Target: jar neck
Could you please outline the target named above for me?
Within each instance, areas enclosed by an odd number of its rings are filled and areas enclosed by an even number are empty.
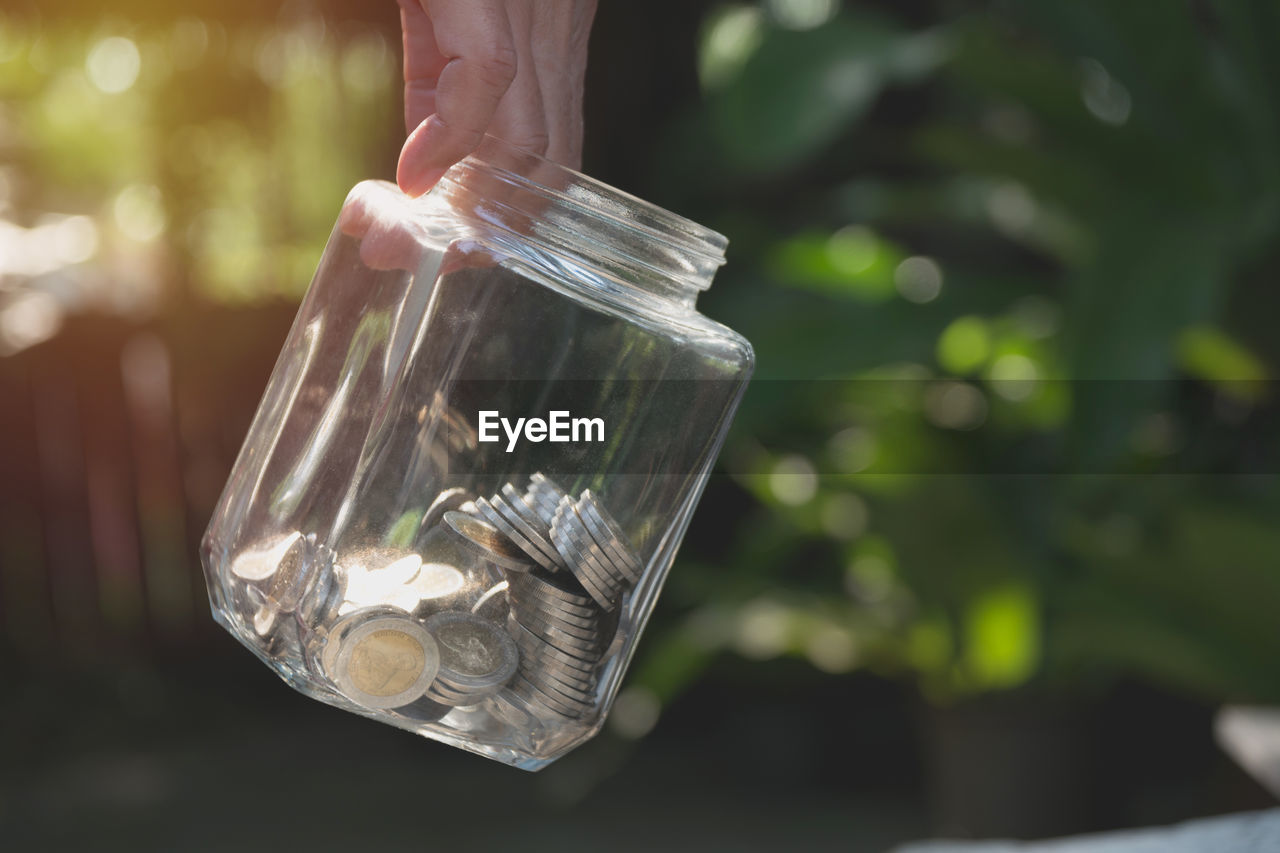
[[[723,264],[727,238],[698,224],[569,169],[488,136],[476,152],[449,170],[431,194],[444,197],[457,214],[486,228],[506,248],[537,265],[550,266],[553,272],[621,295],[660,300],[692,309],[699,293],[709,287],[716,269]]]

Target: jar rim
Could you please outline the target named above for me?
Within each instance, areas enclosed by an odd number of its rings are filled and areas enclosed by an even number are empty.
[[[717,231],[540,155],[523,149],[492,135],[485,135],[480,145],[461,164],[499,172],[501,179],[525,190],[544,195],[557,203],[657,240],[675,244],[682,250],[700,258],[714,268],[724,264],[728,238]]]

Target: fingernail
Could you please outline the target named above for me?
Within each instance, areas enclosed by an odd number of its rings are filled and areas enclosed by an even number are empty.
[[[447,170],[439,168],[429,167],[406,168],[402,166],[397,172],[397,182],[403,192],[411,196],[420,196],[432,188],[440,179]]]

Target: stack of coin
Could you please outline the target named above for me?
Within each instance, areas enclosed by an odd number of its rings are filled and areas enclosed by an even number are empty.
[[[474,503],[480,515],[513,542],[540,566],[553,573],[561,569],[561,557],[549,537],[549,529],[537,512],[527,505],[524,499],[508,482],[502,488],[501,492],[487,499],[478,497]]]
[[[435,640],[439,651],[440,665],[436,678],[426,693],[426,699],[448,706],[469,706],[494,693],[510,680],[517,670],[519,655],[513,639],[499,626],[470,612],[454,610],[437,613],[426,620],[425,626]]]
[[[626,591],[639,579],[640,571],[639,563],[615,522],[605,522],[606,517],[589,491],[584,491],[577,501],[566,495],[559,503],[550,528],[551,539],[582,586],[603,609],[611,611],[617,607]]]
[[[507,572],[527,572],[531,565],[524,551],[492,524],[462,511],[455,510],[443,513],[443,522],[455,535],[458,541],[470,549],[475,555]]]
[[[611,621],[588,593],[568,575],[536,572],[510,577],[508,592],[511,610],[507,626],[520,653],[521,666],[510,686],[510,692],[534,707],[568,718],[581,718],[594,708],[598,670],[605,650],[614,635]]]

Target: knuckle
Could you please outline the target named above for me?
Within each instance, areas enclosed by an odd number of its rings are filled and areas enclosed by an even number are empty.
[[[474,58],[474,73],[485,83],[492,86],[506,88],[516,77],[518,63],[517,52],[509,43],[495,43],[488,46]]]

